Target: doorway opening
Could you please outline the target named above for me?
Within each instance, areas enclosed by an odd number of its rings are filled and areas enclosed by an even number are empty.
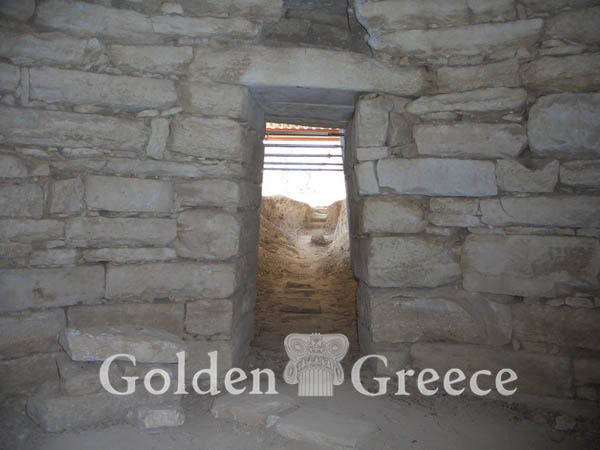
[[[342,158],[344,141],[344,129],[267,122],[264,141],[265,153],[263,179],[254,339],[251,345],[249,366],[270,368],[281,375],[287,360],[283,344],[285,337],[291,333],[343,333],[350,340],[350,349],[344,361],[354,361],[358,353],[356,306],[357,283],[351,269],[346,188]]]

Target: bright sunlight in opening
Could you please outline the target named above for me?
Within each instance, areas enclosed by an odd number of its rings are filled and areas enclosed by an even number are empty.
[[[267,123],[264,142],[265,148],[265,157],[262,196],[282,195],[295,200],[307,203],[313,207],[329,205],[336,201],[346,198],[344,175],[342,161],[343,130],[335,128],[324,128],[285,124]]]

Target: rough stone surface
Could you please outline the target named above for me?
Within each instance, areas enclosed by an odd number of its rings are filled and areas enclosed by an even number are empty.
[[[507,125],[499,124],[462,123],[451,125],[418,125],[414,127],[414,135],[419,155],[430,156],[476,158],[514,158],[520,154],[527,144],[526,130],[522,126],[514,124]]]
[[[597,25],[600,21],[600,7],[590,8],[564,12],[549,19],[546,28],[546,34],[550,36],[593,45],[600,41],[600,34]]]
[[[19,185],[10,185],[0,186],[0,215],[6,217],[23,217],[40,218],[43,214],[44,195],[40,186],[33,183],[27,183]]]
[[[539,168],[529,168],[514,160],[499,160],[496,164],[496,177],[498,186],[501,190],[511,192],[553,192],[558,182],[559,166],[558,161],[552,161]]]
[[[368,198],[363,201],[361,213],[361,224],[360,231],[366,233],[418,233],[423,231],[427,224],[427,215],[426,208],[423,201],[406,198]]]
[[[249,112],[250,102],[248,91],[245,87],[235,85],[215,83],[183,83],[180,88],[183,106],[185,111],[190,113],[220,116],[236,119],[246,119]]]
[[[27,167],[20,159],[15,156],[6,154],[0,154],[0,178],[16,178],[27,177],[28,171]]]
[[[368,161],[356,165],[354,168],[354,173],[357,185],[359,195],[379,194],[379,187],[375,172],[375,167],[372,161]]]
[[[15,92],[19,84],[20,80],[20,74],[19,67],[8,64],[0,63],[0,93]]]
[[[590,160],[588,161],[574,161],[561,164],[560,169],[560,183],[571,186],[588,187],[600,187],[600,160]]]
[[[29,262],[31,266],[64,266],[73,265],[77,263],[79,259],[79,252],[74,249],[50,249],[46,250],[42,250],[36,251],[31,254]]]
[[[295,400],[284,394],[256,396],[257,395],[237,395],[225,394],[216,398],[211,409],[211,413],[215,418],[220,419],[233,420],[240,423],[248,425],[267,425],[269,416],[277,416],[288,411],[297,405]]]
[[[520,110],[525,105],[526,93],[525,89],[497,88],[487,88],[461,93],[443,94],[426,97],[422,97],[408,104],[406,109],[409,113],[420,115],[442,112],[449,112],[456,111],[472,113],[476,113]]]
[[[187,350],[184,342],[176,336],[165,331],[128,325],[115,326],[82,328],[68,328],[60,335],[60,343],[73,361],[89,362],[94,361],[103,361],[115,354],[132,354],[139,363],[177,363],[176,353]]]
[[[436,226],[453,227],[475,227],[481,225],[479,209],[479,200],[475,199],[451,198],[432,198],[430,201],[430,212],[428,217],[430,222]]]
[[[75,396],[89,394],[97,392],[103,388],[100,382],[99,375],[101,363],[97,362],[74,362],[66,354],[60,354],[56,359],[60,380],[61,387],[65,394]],[[108,374],[109,380],[113,386],[117,386],[121,379],[121,371],[117,364],[111,364]]]
[[[163,159],[169,135],[169,123],[168,119],[158,118],[151,121],[151,134],[146,151],[147,155],[155,159]]]
[[[600,88],[600,54],[586,53],[586,54],[558,57],[544,57],[526,64],[521,67],[521,77],[525,85],[529,88],[544,92],[566,92],[592,91]]]
[[[20,358],[0,361],[0,379],[2,379],[2,383],[0,383],[0,393],[13,395],[21,391],[27,391],[38,386],[47,381],[51,381],[58,382],[58,373],[55,360],[57,354],[49,353],[42,353]]]
[[[553,157],[569,159],[575,158],[596,157],[600,154],[600,130],[597,125],[600,119],[600,94],[560,94],[543,97],[532,107],[529,115],[528,132],[531,150],[538,157]]]
[[[150,73],[169,74],[183,74],[194,56],[192,47],[149,46],[144,46],[110,45],[107,52],[108,58],[111,64],[124,70],[133,71],[141,71]]]
[[[186,308],[185,328],[188,333],[197,334],[203,336],[212,336],[216,335],[229,336],[236,330],[232,330],[233,310],[233,304],[231,300],[226,299],[222,300],[199,300],[187,303]]]
[[[137,265],[117,266],[109,266],[107,273],[106,290],[106,297],[110,299],[123,298],[170,298],[174,299],[199,298],[226,298],[235,292],[237,275],[233,264],[211,264],[178,262],[176,263],[157,263]]]
[[[494,163],[484,161],[473,161],[450,159],[386,159],[378,162],[377,173],[379,183],[382,189],[387,189],[402,194],[415,194],[435,196],[485,196],[497,194]]]
[[[30,98],[51,103],[60,102],[84,105],[91,105],[106,106],[128,110],[136,111],[155,108],[166,108],[173,105],[177,102],[177,96],[173,82],[167,80],[98,74],[45,67],[40,69],[30,68]]]
[[[553,236],[530,236],[470,235],[464,245],[462,259],[464,288],[470,291],[529,296],[553,297],[582,289],[598,288],[598,273],[600,269],[600,249],[597,242],[593,238]]]
[[[170,212],[173,202],[173,193],[171,183],[157,180],[147,180],[117,177],[89,176],[85,180],[85,199],[88,209],[124,212],[132,211],[145,212]]]
[[[33,15],[35,11],[35,0],[4,0],[0,5],[0,13],[4,15],[22,22],[28,21]]]
[[[131,325],[162,330],[178,336],[183,335],[184,304],[170,303],[123,303],[119,304],[110,304],[68,307],[67,316],[70,328],[84,329],[97,326],[114,326]]]
[[[63,238],[64,234],[64,225],[63,221],[53,220],[11,219],[9,220],[0,220],[0,239],[5,240],[9,240],[23,242],[29,242],[39,240],[50,240]]]
[[[239,218],[231,214],[210,209],[185,210],[177,219],[178,227],[178,238],[176,245],[178,254],[183,257],[214,260],[215,259],[226,259],[237,254],[240,248],[241,224]]]
[[[429,236],[398,236],[394,237],[380,237],[365,239],[361,242],[361,272],[359,277],[370,285],[380,287],[433,287],[456,281],[460,276],[458,257],[452,249],[451,244],[446,238]]]
[[[63,268],[37,269],[10,269],[0,271],[0,311],[17,311],[32,308],[44,308],[69,305],[81,302],[84,303],[96,301],[104,296],[104,267],[98,265]]]
[[[388,131],[389,113],[392,107],[391,101],[388,97],[381,95],[369,95],[360,98],[355,114],[353,129],[356,135],[356,145],[360,147],[377,147],[386,145]]]
[[[135,425],[143,429],[153,429],[165,427],[174,427],[183,425],[185,421],[185,414],[182,407],[176,406],[160,405],[162,406],[143,406],[131,411],[128,415],[128,420]]]
[[[115,218],[93,217],[78,217],[66,222],[66,239],[68,244],[75,247],[111,247],[128,246],[135,247],[151,245],[166,246],[176,237],[176,221],[171,219],[141,218]]]
[[[170,248],[119,248],[115,249],[105,248],[94,250],[87,250],[83,252],[83,260],[87,262],[104,262],[123,263],[142,262],[165,261],[174,260],[177,256],[175,250]]]
[[[85,52],[96,42],[93,40],[73,38],[57,32],[49,32],[30,34],[26,34],[4,31],[0,33],[0,55],[9,59],[15,64],[24,64],[28,65],[36,63],[41,64],[51,64],[56,63],[60,64],[73,65],[83,64],[86,60],[89,52]]]
[[[437,75],[437,81],[439,92],[454,92],[469,91],[484,88],[496,88],[500,87],[511,88],[520,86],[519,71],[519,65],[516,59],[505,60],[484,65],[461,67],[452,67],[446,66],[439,69]]]
[[[232,207],[255,206],[260,202],[260,192],[259,187],[254,185],[228,180],[210,179],[212,180],[201,180],[178,184],[174,186],[177,197],[181,202],[182,206],[209,206]]]
[[[58,309],[39,312],[27,313],[22,313],[0,316],[0,354],[3,358],[10,357],[16,357],[30,353],[59,351],[58,336],[65,326],[66,322],[63,310]]]
[[[50,189],[49,208],[49,212],[52,214],[71,214],[79,212],[81,210],[83,197],[84,187],[80,178],[73,178],[72,179],[60,180],[53,182]]]

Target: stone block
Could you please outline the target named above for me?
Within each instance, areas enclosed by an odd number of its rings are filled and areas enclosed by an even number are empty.
[[[379,92],[400,95],[418,95],[429,85],[424,68],[402,68],[374,60],[366,55],[356,53],[301,47],[288,48],[253,46],[240,47],[224,50],[204,46],[196,48],[194,59],[190,65],[189,80],[194,81],[204,81],[209,80],[226,83],[241,84],[247,86],[273,86],[294,88],[303,87],[343,90],[358,92]],[[288,61],[296,61],[291,66]],[[344,73],[344,77],[339,77],[339,73]],[[304,68],[299,72],[298,67]]]
[[[480,205],[483,222],[489,225],[498,226],[525,225],[538,226],[571,227],[578,227],[587,228],[600,227],[600,198],[595,196],[583,196],[562,195],[558,196],[512,197],[506,197],[491,199],[482,199]]]
[[[260,202],[260,186],[241,181],[237,181],[217,179],[205,179],[185,183],[175,184],[174,188],[176,195],[182,206],[208,206],[231,207],[257,206]]]
[[[476,23],[487,22],[501,22],[515,20],[517,16],[514,0],[467,0],[467,5]]]
[[[375,172],[375,164],[371,161],[367,161],[354,166],[354,175],[359,195],[379,194],[379,187]]]
[[[114,249],[108,248],[93,250],[87,250],[83,252],[83,260],[87,262],[105,262],[122,263],[124,264],[138,262],[169,261],[177,258],[176,251],[170,248],[118,248]]]
[[[479,209],[479,200],[473,199],[451,198],[432,198],[430,201],[430,208],[429,221],[436,226],[451,227],[476,227],[481,225]]]
[[[548,19],[546,26],[546,36],[552,37],[580,43],[595,45],[600,41],[600,32],[597,25],[600,21],[600,7],[596,7],[563,12]]]
[[[5,240],[9,240],[23,242],[28,242],[40,240],[55,240],[64,238],[64,225],[63,221],[53,220],[11,219],[7,220],[0,220],[0,239]]]
[[[11,395],[23,391],[27,391],[38,386],[47,381],[51,381],[58,382],[58,373],[55,359],[58,354],[48,353],[42,353],[20,358],[0,361],[0,379],[2,379],[2,383],[0,383],[0,392],[4,394]]]
[[[163,159],[165,153],[170,130],[170,125],[168,119],[159,118],[151,120],[151,134],[146,150],[146,154],[152,158],[157,159]]]
[[[185,111],[189,113],[228,117],[232,119],[246,120],[248,116],[251,100],[249,96],[247,88],[242,86],[207,82],[208,83],[184,83],[180,85],[180,89],[183,107]]]
[[[139,45],[135,46],[125,45],[110,45],[107,49],[107,54],[109,62],[122,70],[130,72],[142,72],[163,74],[165,75],[172,74],[183,75],[187,69],[187,65],[191,62],[193,55],[193,51],[192,47],[182,46],[184,47]]]
[[[392,237],[376,237],[362,240],[360,254],[360,279],[366,282],[371,286],[382,287],[433,287],[450,283],[457,280],[460,276],[461,272],[456,251],[452,249],[452,244],[447,238],[435,236],[396,236]]]
[[[79,259],[79,253],[77,250],[73,249],[53,248],[55,249],[40,250],[36,251],[31,254],[29,264],[32,266],[62,266],[73,265],[77,263]]]
[[[84,362],[97,361],[103,361],[115,354],[129,354],[134,356],[137,362],[144,363],[177,363],[176,353],[187,350],[183,341],[173,334],[160,330],[129,325],[120,326],[113,326],[82,328],[68,328],[60,335],[59,342],[72,360]]]
[[[393,105],[390,98],[383,95],[371,94],[360,98],[357,105],[354,119],[353,130],[356,136],[356,145],[360,147],[378,147],[386,145],[389,125],[389,115]]]
[[[75,306],[67,308],[67,316],[70,327],[80,329],[101,326],[116,326],[129,325],[156,329],[168,332],[178,336],[183,335],[184,309],[184,304],[166,303],[124,303],[114,304],[110,304],[83,306]]]
[[[131,111],[167,108],[177,103],[177,95],[173,81],[168,80],[100,74],[44,67],[29,69],[30,85],[30,99],[53,103],[68,103],[80,105],[90,105],[103,106]]]
[[[157,180],[153,180],[98,176],[86,176],[85,181],[85,200],[88,209],[126,212],[134,211],[139,212],[170,212],[173,206],[173,196],[172,185],[168,182]]]
[[[600,314],[600,310],[586,308],[582,309],[563,307],[557,307],[534,304],[517,303],[512,305],[513,327],[513,333],[516,338],[523,341],[550,343],[562,346],[585,348],[593,350],[600,350],[600,337],[597,331]]]
[[[255,23],[240,17],[227,18],[217,17],[184,17],[172,15],[152,16],[151,21],[154,33],[165,36],[183,36],[193,38],[214,38],[219,36],[226,37],[234,37],[240,39],[244,38],[248,39],[257,35],[259,31],[258,27]]]
[[[574,161],[561,164],[560,169],[560,183],[568,186],[587,187],[600,187],[600,160],[588,160],[586,161]]]
[[[34,14],[36,5],[35,0],[4,0],[0,5],[0,14],[4,15],[13,19],[15,19],[21,22],[27,22]]]
[[[586,93],[588,94],[562,94],[552,95],[540,98],[531,109],[529,114],[528,131],[531,150],[535,156],[543,158],[554,157],[564,159],[584,158],[589,157],[594,158],[600,156],[600,130],[597,126],[600,116],[600,94]]]
[[[27,166],[17,157],[12,155],[4,154],[0,154],[0,178],[18,178],[27,177],[28,171]]]
[[[87,61],[90,47],[94,44],[96,40],[74,38],[57,32],[29,33],[18,33],[3,31],[0,35],[0,55],[11,60],[15,64],[31,65],[36,64],[60,64],[76,66],[83,64]]]
[[[128,414],[128,421],[142,429],[153,429],[167,427],[174,427],[183,425],[185,421],[185,414],[182,407],[178,406],[160,405],[155,406],[145,406],[139,407],[134,410],[130,410]]]
[[[0,354],[3,358],[14,357],[30,353],[49,352],[59,351],[60,347],[58,345],[58,335],[64,328],[66,323],[64,312],[58,309],[29,313],[20,313],[0,316]]]
[[[20,72],[19,67],[10,64],[0,63],[0,93],[8,93],[15,92],[20,82]]]
[[[521,83],[519,77],[519,65],[517,59],[508,59],[507,61],[495,62],[483,65],[460,67],[454,67],[448,66],[442,67],[438,70],[437,77],[438,90],[441,92],[456,92],[469,91],[484,88],[497,88],[501,87],[510,88],[519,87]]]
[[[587,53],[576,55],[556,57],[547,56],[523,65],[521,69],[521,77],[525,85],[530,89],[546,93],[593,91],[600,87],[600,54]]]
[[[576,8],[595,5],[595,0],[523,0],[523,4],[526,6],[528,14],[545,14],[551,12],[555,12],[567,8]]]
[[[419,233],[423,231],[427,224],[427,215],[426,206],[422,200],[411,198],[401,198],[397,197],[383,198],[372,197],[362,201],[361,215],[360,232],[365,233]]]
[[[84,190],[83,182],[78,178],[71,178],[73,179],[57,180],[51,183],[49,198],[49,212],[52,214],[70,214],[77,213],[81,210]]]
[[[558,161],[542,161],[537,167],[529,168],[514,160],[499,160],[496,164],[496,177],[498,186],[502,191],[513,192],[553,192],[558,182],[559,169],[559,165]]]
[[[8,185],[0,186],[0,215],[6,217],[22,217],[39,218],[43,215],[44,195],[41,187],[33,183],[26,183],[18,185]]]
[[[210,366],[210,361],[208,353],[215,351],[218,353],[217,358],[217,372],[219,379],[222,379],[227,371],[231,368],[236,366],[239,362],[234,361],[234,348],[231,341],[227,340],[189,340],[185,342],[189,350],[186,354],[186,380],[191,379],[194,373],[199,370],[204,369]],[[199,377],[199,385],[207,382],[208,376]]]
[[[10,269],[0,271],[0,311],[18,311],[30,308],[44,308],[64,306],[79,303],[87,303],[96,301],[104,296],[104,267],[99,265],[62,268],[36,269]]]
[[[31,146],[84,147],[94,147],[121,150],[128,150],[137,151],[145,146],[149,133],[143,122],[97,115],[93,114],[80,114],[57,111],[48,111],[0,106],[0,142],[11,144]]]
[[[382,189],[403,194],[415,194],[433,196],[482,196],[497,195],[497,190],[495,176],[495,167],[492,162],[484,161],[473,161],[453,159],[387,159],[378,161],[377,170],[377,178]]]
[[[525,128],[520,125],[512,124],[495,124],[462,123],[451,125],[416,125],[414,129],[414,135],[419,155],[426,156],[454,157],[479,159],[508,158],[517,157],[527,145],[527,137]]]
[[[270,417],[282,415],[298,405],[296,401],[287,395],[283,394],[261,396],[244,394],[238,395],[225,394],[216,398],[211,409],[211,414],[218,419],[232,420],[246,425],[259,426],[267,426]]]
[[[188,333],[195,334],[202,336],[211,336],[218,335],[228,337],[232,335],[233,302],[227,298],[222,300],[199,300],[192,302],[186,303],[186,311],[185,328]]]
[[[190,258],[215,260],[213,259],[226,259],[236,255],[240,250],[240,243],[242,227],[241,217],[213,209],[194,209],[182,212],[178,217],[178,238],[175,245],[179,256]]]
[[[600,269],[600,248],[594,238],[556,236],[482,235],[469,235],[463,248],[462,262],[463,272],[463,286],[468,291],[527,296],[554,297],[583,289],[598,288],[598,273]]]
[[[517,396],[521,393],[526,393],[559,397],[572,397],[572,380],[569,357],[565,355],[550,355],[520,351],[511,351],[490,347],[465,344],[417,343],[411,347],[411,354],[414,368],[432,368],[442,374],[452,368],[459,368],[468,376],[484,368],[494,373],[504,368],[510,368],[518,374],[518,380],[512,385],[518,387]],[[480,377],[479,384],[482,388],[492,388],[496,377]]]
[[[175,239],[177,230],[176,221],[171,219],[143,218],[116,218],[94,217],[79,217],[66,221],[66,240],[68,245],[76,247],[111,247],[128,246],[132,247],[153,246],[165,246]]]
[[[480,55],[489,55],[501,50],[509,49],[516,52],[519,47],[533,47],[541,37],[543,30],[543,21],[539,19],[532,19],[498,23],[492,23],[460,26],[449,28],[421,30],[403,30],[387,33],[381,36],[372,36],[368,41],[369,45],[376,50],[380,50],[390,52],[421,57],[428,57],[442,55],[463,55],[467,56]]]
[[[516,88],[502,88],[493,88],[481,89],[460,93],[443,94],[421,97],[407,105],[406,109],[409,113],[419,115],[425,115],[434,113],[445,112],[482,113],[491,112],[514,111],[520,110],[525,106],[526,98],[526,93],[524,89]]]
[[[125,298],[146,298],[153,299],[157,298],[184,299],[213,298],[226,298],[233,294],[237,286],[237,276],[234,264],[179,262],[177,263],[156,263],[137,265],[115,266],[109,266],[107,273],[106,297],[110,299]]]
[[[239,15],[245,17],[250,17],[264,19],[277,19],[283,15],[283,4],[282,0],[231,0],[227,2],[223,2],[220,0],[206,0],[202,2],[190,2],[186,3],[185,8],[186,13],[200,16],[204,15],[211,16],[234,16]]]
[[[61,389],[66,394],[72,396],[76,396],[94,393],[103,389],[99,377],[101,362],[77,362],[73,361],[66,355],[62,352],[56,359],[56,363],[59,373]],[[111,364],[108,374],[109,380],[113,386],[118,386],[121,379],[122,372],[117,364]]]
[[[374,160],[383,159],[389,156],[390,151],[389,147],[357,147],[355,149],[356,157],[357,161],[361,162]]]

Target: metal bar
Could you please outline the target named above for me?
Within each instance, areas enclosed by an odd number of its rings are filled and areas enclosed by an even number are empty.
[[[343,172],[343,169],[323,168],[324,169],[318,168],[282,168],[272,167],[274,168],[265,167],[264,170],[268,170],[287,171],[302,171],[306,172],[313,171],[324,171],[339,172]]]
[[[325,157],[329,158],[336,157],[340,158],[342,157],[341,153],[340,155],[330,154],[295,154],[279,153],[276,153],[272,154],[266,154],[263,156],[268,157]]]
[[[326,136],[339,137],[344,136],[344,133],[339,132],[319,131],[307,131],[293,130],[292,132],[288,132],[282,131],[283,132],[273,131],[267,131],[265,134],[268,136],[272,135],[277,136]]]
[[[294,148],[328,148],[326,149],[333,148],[340,148],[341,150],[342,146],[340,145],[324,145],[316,144],[318,145],[306,144],[282,144],[268,143],[264,143],[264,147],[266,148],[271,147]]]
[[[343,166],[343,164],[341,163],[318,162],[284,162],[276,161],[272,162],[267,161],[266,160],[264,164],[278,165],[304,165],[325,166]]]

